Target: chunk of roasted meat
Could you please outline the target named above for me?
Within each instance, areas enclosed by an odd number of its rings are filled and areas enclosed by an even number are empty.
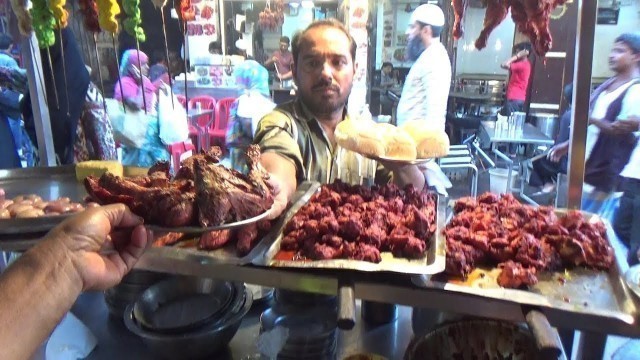
[[[250,171],[247,175],[226,168],[219,164],[222,151],[217,147],[211,148],[208,152],[195,155],[183,161],[174,178],[170,176],[169,162],[160,162],[151,167],[146,176],[128,179],[106,173],[98,179],[91,176],[85,179],[85,187],[92,199],[101,204],[123,203],[130,207],[133,212],[144,218],[146,223],[167,227],[196,226],[210,227],[251,218],[263,213],[273,205],[272,189],[268,183],[268,174],[259,164],[260,148],[253,144],[246,152]],[[231,239],[231,231],[222,231],[204,235],[200,243],[201,248],[213,249],[224,245]],[[257,224],[249,228],[237,231],[240,252],[247,252],[254,243],[257,236]]]
[[[464,30],[462,21],[467,7],[468,1],[466,0],[452,0],[451,2],[454,12],[454,21],[452,34],[453,34],[454,39],[458,39],[462,37],[464,33]]]
[[[536,53],[543,57],[551,49],[552,41],[549,25],[551,12],[558,6],[564,5],[568,0],[487,0],[483,28],[475,43],[476,48],[480,50],[486,47],[488,38],[491,33],[505,18],[509,11],[518,31],[526,35],[530,40]],[[455,18],[453,32],[454,39],[462,35],[461,27],[459,25],[459,20],[464,12],[464,1],[460,0],[453,0],[454,12]]]
[[[608,269],[614,261],[613,250],[606,239],[606,228],[602,222],[587,222],[584,216],[579,211],[570,211],[564,216],[557,217],[552,207],[533,207],[521,204],[511,195],[497,195],[486,193],[476,198],[461,198],[454,206],[455,215],[451,220],[444,231],[447,243],[447,254],[446,273],[464,277],[478,266],[496,266],[498,263],[503,270],[498,280],[499,284],[506,287],[517,287],[536,283],[536,271],[557,270],[565,266],[581,265],[599,269]]]
[[[424,254],[430,237],[434,234],[436,227],[435,197],[429,193],[415,190],[410,186],[402,190],[392,184],[381,187],[352,186],[341,182],[336,182],[330,185],[325,185],[313,196],[308,204],[302,207],[285,226],[281,246],[283,250],[299,251],[301,256],[317,260],[339,258],[345,258],[373,262],[381,261],[380,251],[391,251],[396,257],[421,258]]]

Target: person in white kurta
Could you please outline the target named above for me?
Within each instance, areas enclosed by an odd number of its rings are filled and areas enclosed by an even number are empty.
[[[411,120],[423,121],[435,130],[444,130],[447,103],[451,80],[451,64],[447,51],[440,41],[439,37],[444,25],[444,16],[441,9],[435,5],[428,4],[420,6],[413,12],[407,32],[408,37],[407,54],[410,59],[415,61],[406,78],[401,97],[398,105],[396,118],[398,127]]]
[[[429,129],[444,132],[445,127],[447,103],[451,80],[451,63],[446,50],[439,39],[440,34],[445,23],[443,11],[437,6],[432,4],[424,4],[416,8],[412,14],[407,31],[408,39],[406,54],[409,59],[415,61],[406,78],[396,114],[396,123],[398,127],[410,121],[419,121],[425,124]],[[435,162],[430,162],[421,167],[429,184],[435,187],[439,193],[446,194],[446,188],[452,187],[451,183]]]

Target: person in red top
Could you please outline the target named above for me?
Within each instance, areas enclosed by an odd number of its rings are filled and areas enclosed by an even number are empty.
[[[501,68],[509,70],[509,79],[507,87],[505,107],[504,105],[501,114],[508,117],[513,112],[520,112],[524,111],[524,107],[531,70],[531,64],[528,59],[530,53],[531,45],[528,41],[514,45],[513,49],[514,55],[510,58],[501,64]]]
[[[292,78],[292,73],[291,69],[293,62],[293,58],[292,54],[289,50],[290,40],[287,36],[283,36],[280,38],[279,49],[274,52],[271,58],[264,62],[265,67],[268,67],[271,63],[275,66],[278,78],[281,81],[288,80]]]

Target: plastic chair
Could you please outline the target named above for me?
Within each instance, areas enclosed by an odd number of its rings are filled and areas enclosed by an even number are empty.
[[[235,102],[236,98],[224,98],[217,101],[216,107],[215,126],[209,130],[209,134],[214,144],[220,145],[223,149],[225,144],[225,140],[230,114],[230,110],[233,103]]]
[[[182,106],[186,109],[187,107],[187,100],[185,96],[184,95],[176,94],[176,97]]]
[[[208,96],[198,96],[190,99],[188,103],[188,109],[196,109],[199,103],[201,110],[211,110],[211,113],[190,118],[191,125],[196,129],[196,145],[198,152],[202,151],[203,149],[208,150],[210,146],[210,139],[207,135],[214,121],[217,104],[216,100],[212,97]],[[194,135],[190,131],[190,136]]]
[[[171,156],[171,162],[174,175],[180,167],[180,164],[184,157],[190,156],[189,151],[193,152],[195,150],[195,146],[189,141],[183,141],[185,142],[180,142],[172,144],[167,146],[169,152]]]

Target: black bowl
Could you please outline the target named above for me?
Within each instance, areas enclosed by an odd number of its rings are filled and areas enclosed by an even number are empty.
[[[139,336],[152,353],[158,357],[168,359],[191,359],[216,358],[211,356],[224,349],[232,339],[240,327],[243,318],[250,309],[252,304],[252,295],[245,290],[243,306],[235,312],[230,312],[225,320],[191,331],[178,334],[165,334],[146,330],[136,321],[133,312],[133,304],[129,305],[125,311],[124,322],[129,331]]]
[[[145,290],[134,303],[134,312],[135,320],[148,330],[156,332],[178,333],[195,329],[218,319],[241,301],[244,294],[243,284],[196,277],[176,277],[156,284]]]

